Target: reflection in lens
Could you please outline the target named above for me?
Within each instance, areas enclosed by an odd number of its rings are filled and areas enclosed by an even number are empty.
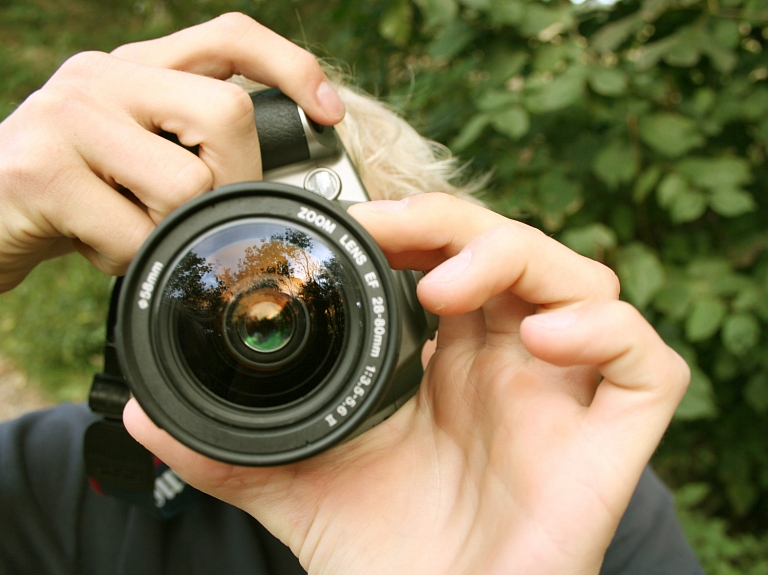
[[[246,312],[241,324],[241,329],[243,340],[248,347],[259,352],[272,352],[284,347],[289,340],[293,332],[293,325],[289,317],[282,313],[282,308],[271,302],[261,302],[253,306]]]
[[[276,351],[286,346],[294,334],[296,326],[295,315],[287,304],[290,300],[278,293],[271,297],[257,292],[255,299],[251,294],[247,297],[240,300],[232,318],[238,325],[241,339],[247,346],[257,352],[268,353]]]
[[[171,334],[179,360],[202,386],[227,401],[242,406],[263,408],[283,405],[312,393],[332,371],[344,347],[347,316],[344,305],[358,305],[360,292],[332,249],[312,232],[274,220],[252,219],[228,224],[216,229],[192,245],[173,271],[165,288],[161,305],[174,328]]]

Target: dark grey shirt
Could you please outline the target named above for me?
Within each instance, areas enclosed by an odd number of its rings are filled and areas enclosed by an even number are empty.
[[[84,405],[63,405],[0,425],[0,575],[220,575],[300,575],[305,573],[292,553],[246,513],[205,495],[179,515],[166,521],[118,500],[99,495],[89,487],[83,468],[82,440],[85,429],[95,418]],[[699,575],[703,574],[679,527],[668,491],[652,472],[646,470],[607,555],[601,575]]]

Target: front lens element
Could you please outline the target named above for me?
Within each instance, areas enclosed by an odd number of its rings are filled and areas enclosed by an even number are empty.
[[[258,353],[269,353],[277,351],[285,347],[295,334],[298,321],[290,298],[281,292],[268,291],[249,294],[239,300],[230,319],[235,325],[241,339],[247,347]]]
[[[359,307],[359,285],[346,271],[333,247],[312,231],[293,224],[267,219],[245,219],[225,224],[203,236],[190,246],[172,271],[164,291],[160,312],[167,315],[178,363],[201,386],[225,401],[244,407],[266,408],[282,406],[313,393],[332,372],[343,350],[347,331],[347,305]]]

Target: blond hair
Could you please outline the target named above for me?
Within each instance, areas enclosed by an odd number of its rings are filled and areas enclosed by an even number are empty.
[[[482,177],[467,180],[464,176],[466,165],[461,165],[446,146],[423,137],[404,119],[390,107],[371,96],[336,79],[334,86],[345,105],[347,112],[343,120],[335,128],[354,164],[372,200],[395,200],[425,192],[441,192],[461,197],[476,203],[482,203],[475,196],[484,186],[486,179]],[[266,87],[236,75],[230,80],[249,91],[255,91]]]

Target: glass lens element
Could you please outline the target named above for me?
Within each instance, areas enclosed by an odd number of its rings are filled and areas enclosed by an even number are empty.
[[[247,407],[266,408],[284,405],[310,394],[331,374],[344,348],[348,331],[347,306],[360,307],[361,290],[333,247],[311,230],[277,220],[253,218],[228,223],[210,232],[191,245],[172,271],[165,287],[160,308],[161,318],[166,318],[175,358],[201,386],[228,402]]]
[[[242,341],[251,349],[257,352],[268,353],[276,351],[283,348],[288,344],[295,333],[297,320],[291,304],[291,298],[280,292],[271,290],[267,292],[261,291],[248,294],[239,300],[231,319],[237,323]]]

